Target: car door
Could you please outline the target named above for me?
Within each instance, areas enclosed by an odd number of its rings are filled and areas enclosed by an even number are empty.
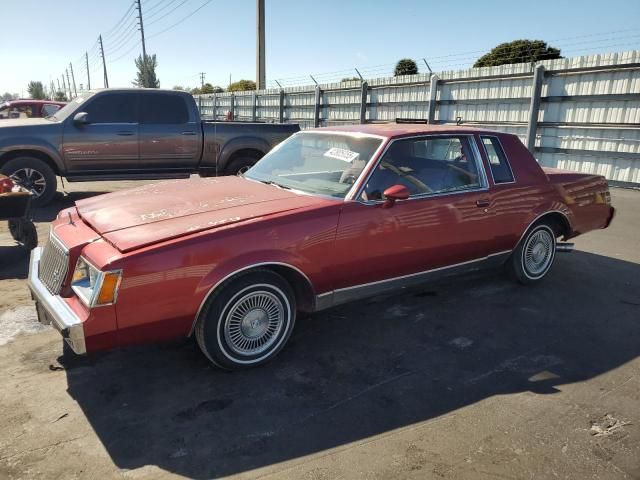
[[[137,169],[139,152],[138,141],[138,94],[134,92],[111,92],[107,91],[98,94],[86,101],[81,110],[87,113],[87,124],[74,123],[74,117],[78,112],[66,120],[63,141],[63,156],[71,174],[130,171]]]
[[[199,161],[202,142],[202,131],[199,119],[188,106],[183,95],[178,93],[164,92],[141,92],[140,121],[140,168],[145,170],[180,171],[191,171],[195,170]]]
[[[432,273],[444,274],[460,270],[473,269],[489,260],[496,254],[493,234],[490,229],[491,217],[487,177],[473,135],[439,135],[396,140],[391,143],[363,187],[356,201],[345,203],[340,217],[336,240],[335,301],[338,303],[374,293],[382,287],[399,286],[409,279],[421,280],[418,274],[424,273],[425,279]],[[410,198],[390,204],[385,200],[383,192],[392,185],[403,185],[409,189]]]

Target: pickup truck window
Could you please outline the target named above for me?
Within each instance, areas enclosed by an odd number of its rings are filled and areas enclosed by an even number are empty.
[[[386,189],[394,185],[403,185],[415,196],[477,189],[481,187],[478,162],[470,145],[469,137],[452,136],[394,141],[386,152],[367,183],[363,196],[363,200],[381,200]]]
[[[56,112],[60,109],[60,106],[52,104],[46,104],[42,106],[42,116],[45,117],[53,115]]]
[[[142,124],[181,124],[188,123],[189,119],[189,112],[186,104],[183,98],[179,95],[150,93],[152,94],[142,94],[140,116]]]
[[[123,93],[119,92],[117,93],[100,95],[88,101],[83,109],[88,115],[88,120],[92,123],[137,123],[137,98],[139,96],[135,93]]]
[[[355,136],[344,134],[325,134],[305,132],[289,138],[264,157],[246,173],[244,177],[309,193],[326,195],[343,199],[383,141],[377,137]]]
[[[482,141],[490,166],[492,176],[495,184],[506,183],[514,182],[514,177],[507,160],[506,155],[497,137],[487,136],[482,136]]]

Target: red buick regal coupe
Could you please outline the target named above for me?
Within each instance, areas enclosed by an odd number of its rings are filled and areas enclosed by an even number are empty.
[[[52,323],[76,353],[81,354],[128,344],[164,340],[194,335],[204,354],[218,367],[234,369],[256,366],[274,357],[285,345],[293,330],[297,311],[312,312],[438,277],[482,268],[504,266],[516,280],[524,284],[539,282],[550,271],[557,251],[571,249],[571,244],[556,242],[596,229],[607,228],[614,214],[604,177],[541,168],[516,136],[473,128],[396,124],[325,128],[300,132],[279,145],[241,177],[199,178],[162,182],[85,199],[57,215],[47,245],[32,252],[29,281],[41,323]]]

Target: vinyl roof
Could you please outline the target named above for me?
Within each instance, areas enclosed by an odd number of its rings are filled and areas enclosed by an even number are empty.
[[[439,125],[419,123],[415,124],[405,123],[387,123],[383,124],[365,124],[323,127],[314,130],[372,134],[390,138],[411,135],[416,135],[432,133],[496,133],[495,131],[472,126],[458,125]]]

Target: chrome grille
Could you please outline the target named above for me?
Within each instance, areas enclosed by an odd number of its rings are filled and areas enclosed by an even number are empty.
[[[48,242],[44,246],[39,266],[38,277],[47,288],[51,294],[55,295],[59,294],[64,280],[67,276],[69,265],[68,252],[53,235],[50,235]]]

